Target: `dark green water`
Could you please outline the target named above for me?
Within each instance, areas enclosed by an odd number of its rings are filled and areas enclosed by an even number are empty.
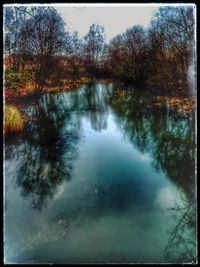
[[[38,102],[21,106],[21,111],[32,118],[20,134],[7,137],[5,141],[4,196],[5,242],[4,248],[6,263],[94,263],[110,262],[120,263],[124,262],[139,263],[175,263],[196,261],[195,155],[195,124],[194,115],[186,116],[166,107],[161,109],[151,106],[152,94],[127,89],[125,94],[112,84],[97,83],[92,85],[85,85],[75,92],[42,96]]]

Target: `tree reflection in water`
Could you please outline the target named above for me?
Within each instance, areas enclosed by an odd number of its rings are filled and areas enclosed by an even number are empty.
[[[139,148],[141,152],[149,154],[152,158],[154,166],[156,170],[162,169],[170,179],[179,185],[184,190],[191,202],[194,202],[195,176],[195,129],[194,114],[187,117],[172,110],[165,108],[159,110],[151,105],[152,97],[147,97],[139,95],[135,93],[127,93],[124,98],[114,96],[111,103],[114,111],[117,115],[117,124],[123,131],[126,138]]]
[[[53,197],[59,185],[65,180],[70,180],[72,176],[73,165],[77,155],[81,137],[82,118],[86,118],[90,122],[92,129],[99,132],[107,127],[107,120],[109,109],[111,108],[118,126],[123,132],[125,137],[143,153],[150,155],[152,159],[152,164],[157,171],[162,170],[184,193],[184,200],[182,204],[178,203],[176,209],[170,209],[169,212],[175,213],[177,223],[169,234],[169,240],[165,252],[166,259],[177,257],[179,262],[183,258],[193,259],[195,240],[196,219],[195,194],[195,124],[193,115],[185,116],[176,112],[172,109],[163,108],[159,110],[152,105],[152,96],[142,92],[118,90],[110,85],[103,86],[96,84],[90,84],[81,87],[80,89],[74,92],[55,95],[45,95],[35,104],[27,109],[33,119],[32,123],[28,123],[26,128],[22,134],[18,136],[19,140],[14,140],[14,146],[10,140],[6,144],[6,156],[9,160],[14,156],[20,163],[20,167],[18,172],[16,181],[18,186],[22,188],[23,195],[31,197],[33,207],[40,209],[47,204],[48,199]],[[115,203],[116,196],[113,196]],[[114,194],[112,190],[110,195]],[[102,198],[100,201],[102,206]],[[177,255],[177,251],[181,252]]]
[[[170,231],[169,235],[169,239],[167,245],[165,249],[165,259],[171,259],[181,263],[182,262],[196,262],[196,203],[189,203],[187,199],[183,199],[183,203],[179,204],[176,208],[172,208],[170,209],[174,214],[177,223],[175,227]]]
[[[10,139],[6,145],[6,158],[10,159],[15,156],[20,162],[20,168],[18,172],[16,182],[22,189],[22,195],[32,197],[32,204],[33,208],[41,209],[46,204],[48,199],[53,197],[59,185],[65,180],[70,180],[73,167],[73,163],[77,155],[78,145],[81,135],[81,119],[84,115],[89,120],[93,129],[97,131],[107,128],[107,103],[110,90],[108,85],[107,91],[103,90],[100,85],[90,84],[86,86],[82,86],[79,90],[67,94],[49,95],[45,95],[25,111],[32,117],[32,122],[29,121],[24,132],[17,138],[20,140],[13,140],[14,146]]]
[[[175,213],[177,223],[170,233],[169,240],[166,247],[165,254],[166,259],[176,260],[179,262],[186,259],[195,261],[196,233],[196,210],[195,187],[195,128],[194,113],[186,116],[166,107],[159,110],[152,106],[152,96],[141,96],[141,94],[129,92],[125,94],[119,94],[118,88],[113,91],[113,97],[111,103],[114,111],[117,115],[117,121],[118,125],[123,131],[126,138],[139,148],[141,152],[149,154],[152,159],[153,165],[157,171],[161,170],[165,172],[170,179],[184,192],[184,196],[183,203],[177,204],[177,208],[168,209]]]
[[[92,129],[99,132],[102,130],[107,128],[107,124],[108,102],[112,91],[112,87],[108,85],[103,86],[99,84],[98,84],[91,83],[86,85],[81,88],[80,92],[78,92],[77,102],[75,103],[79,103],[78,107],[82,109],[83,114],[87,117],[91,124]],[[77,111],[77,106],[76,109]]]
[[[46,204],[48,199],[53,197],[59,184],[60,184],[65,180],[70,180],[74,160],[77,154],[77,147],[80,137],[80,123],[77,118],[75,118],[69,112],[62,101],[65,100],[61,97],[51,97],[47,95],[33,105],[30,111],[34,120],[27,125],[22,137],[23,143],[18,145],[17,149],[13,150],[12,144],[6,145],[6,154],[10,159],[11,155],[17,157],[20,162],[20,168],[17,175],[16,184],[22,188],[22,195],[32,197],[32,202],[33,208],[41,209]]]

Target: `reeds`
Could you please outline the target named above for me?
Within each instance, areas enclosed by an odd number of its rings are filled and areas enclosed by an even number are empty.
[[[5,108],[3,129],[4,131],[4,133],[13,132],[18,132],[22,130],[24,126],[24,124],[23,120],[19,111],[15,106],[11,105],[6,105]]]

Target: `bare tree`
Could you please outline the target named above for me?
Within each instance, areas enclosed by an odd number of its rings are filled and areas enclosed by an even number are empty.
[[[28,11],[28,8],[23,6],[24,7],[10,6],[5,6],[4,9],[4,43],[5,55],[9,57],[10,61],[9,67],[12,68],[17,69],[15,70],[19,69],[20,61],[18,56],[20,48],[20,32],[22,27],[27,19],[30,15]]]
[[[101,26],[96,24],[92,24],[90,27],[88,34],[84,37],[84,42],[85,40],[84,47],[84,51],[86,66],[89,70],[91,72],[95,71],[95,68],[96,70],[101,54],[102,56],[104,41],[104,28]]]
[[[143,27],[139,25],[136,25],[131,28],[127,29],[125,33],[117,36],[111,41],[110,49],[112,66],[114,70],[114,76],[119,77],[124,81],[129,82],[136,82],[143,79],[144,72],[145,68],[145,58],[144,54],[146,50],[146,33]]]
[[[170,6],[168,7],[161,7],[154,18],[151,23],[150,31],[151,53],[156,54],[155,60],[158,62],[158,67],[161,67],[162,73],[165,73],[165,78],[172,82],[179,81],[181,85],[186,86],[188,79],[188,69],[190,64],[190,60],[192,56],[194,49],[194,18],[193,7],[187,6],[179,6],[175,7]]]
[[[35,63],[32,70],[34,74],[34,80],[36,85],[35,92],[40,93],[44,86],[47,79],[49,79],[52,71],[55,66],[53,66],[54,56],[59,53],[63,51],[66,34],[64,27],[65,25],[63,20],[61,17],[53,7],[39,7],[35,10],[35,14],[27,20],[22,28],[20,36],[20,42],[21,52],[24,54],[31,55]]]
[[[108,62],[110,63],[113,77],[121,80],[125,82],[129,82],[137,84],[144,83],[148,85],[165,89],[176,95],[177,94],[189,93],[188,84],[194,77],[195,54],[194,25],[194,6],[182,6],[165,6],[160,8],[152,20],[150,26],[146,29],[139,25],[134,26],[131,28],[126,30],[126,32],[117,36],[111,40],[109,47],[109,57]]]

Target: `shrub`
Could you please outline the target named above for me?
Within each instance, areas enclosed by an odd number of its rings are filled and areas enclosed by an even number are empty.
[[[11,69],[6,69],[5,72],[5,87],[7,87],[15,90],[16,89],[22,85],[22,79],[21,81],[19,72],[17,72]]]
[[[11,105],[7,105],[5,106],[4,123],[4,131],[5,133],[12,132],[18,132],[22,130],[24,125],[24,124],[23,120],[19,111],[15,106]]]

